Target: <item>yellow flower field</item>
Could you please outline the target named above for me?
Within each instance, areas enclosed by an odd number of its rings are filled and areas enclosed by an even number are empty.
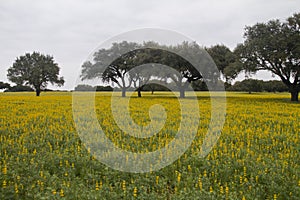
[[[209,94],[205,92],[197,92],[200,112],[200,122],[197,134],[190,148],[174,163],[160,170],[147,173],[137,174],[117,171],[103,164],[90,154],[76,131],[72,111],[72,92],[43,92],[40,97],[35,97],[35,93],[0,93],[0,184],[0,199],[155,199],[300,199],[300,104],[289,102],[290,95],[286,93],[256,93],[252,94],[240,93],[227,93],[227,111],[225,124],[220,138],[210,153],[204,158],[199,157],[199,151],[210,121],[211,108]],[[178,130],[180,121],[180,109],[178,100],[170,93],[157,92],[153,95],[145,92],[142,98],[130,98],[130,113],[135,123],[145,127],[150,121],[148,110],[153,104],[160,104],[165,108],[167,115],[166,121],[161,132],[149,138],[137,139],[122,131],[115,122],[111,110],[111,94],[99,92],[95,95],[97,119],[107,137],[118,147],[131,152],[150,152],[162,148],[173,140]],[[189,99],[184,100],[188,103]]]

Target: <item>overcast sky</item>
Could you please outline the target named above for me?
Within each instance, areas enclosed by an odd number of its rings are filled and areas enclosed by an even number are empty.
[[[62,89],[72,89],[79,74],[81,64],[85,61],[91,52],[104,41],[120,33],[140,28],[162,28],[176,31],[191,38],[201,45],[208,46],[219,44],[224,44],[232,49],[239,43],[243,41],[243,34],[245,25],[252,25],[258,22],[265,22],[271,19],[279,19],[283,20],[295,13],[300,11],[300,0],[183,0],[179,1],[169,0],[68,0],[0,0],[0,81],[7,81],[6,75],[8,69],[17,57],[27,52],[37,51],[54,56],[55,60],[61,68],[61,75],[65,77],[66,83]],[[260,74],[257,78],[271,78],[265,74]]]

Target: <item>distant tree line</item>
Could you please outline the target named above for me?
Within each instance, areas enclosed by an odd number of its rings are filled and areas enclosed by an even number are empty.
[[[4,92],[14,92],[29,91],[34,91],[30,86],[20,85],[12,86],[8,83],[0,82],[0,89],[4,89]]]
[[[114,88],[110,86],[93,86],[85,84],[79,84],[73,89],[76,91],[115,91],[121,91],[121,89],[116,87]],[[151,91],[152,93],[152,94],[156,91],[170,91],[170,89],[161,85],[153,83],[149,83],[143,87],[142,91]],[[132,87],[130,87],[126,90],[131,91],[136,91],[136,88]]]
[[[1,81],[0,82],[0,89],[7,89],[11,88],[11,87],[9,83],[5,83]]]
[[[0,89],[4,90],[4,92],[31,92],[35,90],[31,87],[26,85],[18,85],[12,86],[8,83],[5,83],[0,81]],[[53,90],[45,88],[43,89],[40,90],[42,91],[53,91]]]
[[[77,91],[113,91],[113,88],[110,86],[93,86],[85,84],[80,84],[76,86],[74,90]]]
[[[233,85],[229,84],[226,85],[226,91],[236,91],[252,93],[253,92],[288,92],[289,90],[287,86],[281,81],[277,80],[271,80],[267,81],[254,79],[246,79],[242,81],[236,81]],[[111,91],[115,90],[117,91],[121,91],[121,89],[116,87],[117,88],[114,88],[110,86],[100,86],[82,85],[78,85],[75,87],[75,91]],[[169,91],[171,90],[176,91],[176,85],[171,83],[166,87],[162,85],[152,83],[148,84],[147,84],[143,87],[142,91],[152,91],[152,95],[155,91]],[[192,90],[197,91],[208,91],[208,87],[207,87],[205,82],[200,80],[192,83]],[[136,91],[136,88],[132,87],[130,87],[126,90],[131,91]]]
[[[29,91],[33,91],[35,90],[30,87],[31,86],[21,85],[15,85],[17,86],[13,86],[8,88],[3,92],[22,92]]]
[[[226,91],[240,91],[247,92],[250,94],[253,92],[288,92],[289,90],[287,86],[281,81],[277,80],[273,80],[267,81],[252,79],[246,79],[242,81],[236,81],[234,85],[227,87]]]

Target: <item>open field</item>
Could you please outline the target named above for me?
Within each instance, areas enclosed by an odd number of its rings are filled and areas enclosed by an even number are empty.
[[[289,102],[290,95],[286,93],[256,93],[252,94],[240,93],[227,93],[227,112],[226,121],[220,138],[211,152],[204,158],[197,157],[198,152],[210,121],[210,101],[208,93],[202,92],[197,93],[200,111],[200,123],[197,136],[188,151],[172,164],[158,171],[141,174],[124,173],[111,169],[98,161],[88,153],[75,130],[72,112],[72,94],[68,92],[47,92],[36,98],[34,93],[0,93],[0,191],[0,199],[157,199],[296,199],[300,198],[300,104]],[[135,152],[146,152],[161,148],[174,138],[180,119],[180,111],[177,99],[170,93],[157,93],[153,95],[143,92],[144,98],[130,98],[130,107],[131,115],[137,124],[146,125],[149,121],[148,110],[151,105],[158,103],[164,106],[168,116],[162,132],[152,137],[150,142],[146,139],[134,139],[121,131],[114,122],[110,109],[110,93],[97,93],[96,100],[96,108],[98,119],[108,137],[119,147]]]

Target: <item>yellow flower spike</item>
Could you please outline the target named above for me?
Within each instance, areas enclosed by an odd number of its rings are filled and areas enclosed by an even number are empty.
[[[16,194],[20,193],[19,192],[17,183],[15,183],[14,189]]]
[[[57,194],[57,191],[56,190],[52,190],[52,194],[55,195]]]
[[[122,189],[125,193],[126,189],[126,181],[124,179],[122,182]]]
[[[188,171],[191,172],[192,170],[191,165],[188,165]]]
[[[3,180],[2,187],[5,188],[6,188],[7,184],[6,180]]]
[[[243,195],[242,200],[246,200],[245,195],[244,197]]]
[[[178,183],[180,183],[181,179],[181,173],[178,172],[177,179]]]
[[[61,189],[59,195],[62,197],[66,196],[64,194],[64,193],[63,189]]]
[[[223,194],[224,192],[223,186],[220,186],[220,193]]]
[[[209,191],[211,194],[213,191],[213,190],[212,186],[210,186]]]
[[[7,173],[7,168],[6,163],[2,169],[2,172],[5,176]]]
[[[226,199],[228,199],[229,193],[229,187],[227,185],[225,188]]]
[[[98,191],[99,189],[99,185],[97,180],[96,183],[95,190]]]
[[[201,181],[197,184],[199,184],[199,188],[201,192],[203,188],[203,185]]]
[[[69,167],[69,161],[67,160],[65,160],[65,163],[66,167]]]
[[[156,185],[158,185],[159,181],[159,176],[156,176]]]
[[[137,197],[137,193],[138,191],[137,187],[134,187],[133,196],[136,197]]]

